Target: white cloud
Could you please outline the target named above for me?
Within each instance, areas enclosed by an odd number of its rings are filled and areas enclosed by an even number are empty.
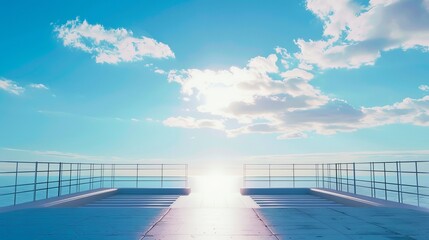
[[[74,160],[79,160],[98,161],[96,162],[103,161],[121,161],[125,160],[123,158],[107,156],[101,156],[89,155],[77,153],[65,152],[49,150],[30,150],[26,149],[8,148],[2,148],[2,150],[10,151],[15,152],[20,152],[35,155],[47,157],[58,158],[62,158]]]
[[[240,122],[248,123],[259,118],[268,118],[275,112],[301,109],[314,108],[327,102],[328,97],[323,95],[320,91],[309,84],[311,74],[307,73],[303,70],[291,70],[293,71],[285,74],[289,77],[286,79],[282,79],[277,66],[278,58],[273,54],[265,58],[260,56],[250,59],[247,65],[243,68],[235,67],[231,67],[225,70],[208,70],[190,69],[178,71],[169,71],[169,82],[175,82],[181,84],[181,91],[184,98],[188,98],[198,103],[197,110],[201,112],[224,117],[234,119]],[[273,78],[275,74],[279,78]]]
[[[47,90],[49,89],[46,85],[42,84],[29,84],[28,86],[32,88],[38,89],[42,89]]]
[[[348,25],[348,23],[354,19],[356,15],[361,9],[359,5],[355,3],[351,0],[307,0],[306,7],[324,22],[324,35],[332,37],[335,39],[339,38]]]
[[[209,128],[221,130],[224,129],[224,125],[222,120],[202,119],[196,119],[192,117],[184,117],[180,116],[178,117],[170,117],[163,121],[163,124],[170,127],[189,128]]]
[[[429,11],[427,0],[396,0],[370,1],[369,6],[361,6],[350,0],[329,0],[307,0],[307,9],[314,13],[324,23],[324,40],[307,40],[299,39],[295,41],[300,50],[295,56],[303,63],[315,65],[322,69],[333,68],[357,68],[363,65],[373,65],[382,52],[397,49],[421,48],[427,51],[429,47],[429,24]]]
[[[429,86],[427,85],[420,85],[418,88],[423,91],[429,91]]]
[[[307,138],[307,134],[300,132],[293,132],[289,133],[284,133],[278,136],[277,139],[281,140],[288,139],[292,139]]]
[[[294,68],[294,69],[284,72],[281,75],[283,78],[288,79],[300,78],[305,80],[309,80],[313,79],[314,75],[309,72],[306,71],[299,68]]]
[[[24,88],[18,85],[13,81],[8,79],[2,78],[0,78],[0,89],[10,93],[13,94],[17,95],[21,95],[25,90]]]
[[[298,67],[301,69],[309,71],[313,70],[313,66],[302,62],[300,63],[299,63]]]
[[[205,119],[199,119],[192,116],[188,117],[170,117],[163,122],[166,126],[188,128],[200,128],[207,127],[222,130],[231,138],[242,134],[258,133],[263,134],[278,134],[278,139],[306,138],[311,133],[327,135],[390,124],[410,124],[420,126],[429,126],[429,95],[419,99],[407,98],[400,102],[385,106],[369,107],[355,107],[343,100],[329,97],[316,88],[311,83],[314,74],[300,68],[294,68],[281,73],[276,65],[281,63],[275,55],[271,55],[265,58],[260,56],[251,59],[245,67],[233,67],[223,70],[209,70],[189,69],[169,72],[169,81],[180,84],[182,94],[190,103],[195,104],[195,111],[212,116],[211,120]]]
[[[158,74],[162,74],[161,75],[167,74],[167,72],[161,69],[155,69],[154,72]]]
[[[174,54],[171,50],[169,46],[154,39],[146,37],[137,38],[133,36],[133,32],[124,28],[110,29],[105,29],[102,25],[98,24],[93,25],[88,23],[86,20],[82,21],[77,18],[74,20],[70,20],[60,26],[55,26],[54,31],[57,32],[59,38],[63,41],[64,45],[76,48],[92,54],[95,58],[97,63],[104,63],[115,64],[121,62],[130,62],[142,60],[143,57],[162,58],[174,58]]]
[[[344,43],[334,44],[330,41],[321,40],[317,41],[306,41],[299,39],[295,41],[301,52],[296,53],[295,57],[305,64],[315,65],[321,69],[336,68],[358,68],[363,65],[374,65],[375,61],[380,55],[380,48],[376,42],[372,43],[371,42],[347,44]]]
[[[281,58],[280,61],[285,69],[289,69],[290,65],[290,61],[292,58],[291,54],[287,51],[287,49],[280,47],[276,47],[275,49],[276,55],[277,53],[280,57]]]
[[[362,122],[367,125],[372,126],[376,126],[381,125],[398,123],[411,124],[421,126],[429,126],[429,95],[419,99],[406,98],[402,101],[393,104],[380,107],[362,108],[362,110],[365,115],[365,117]]]

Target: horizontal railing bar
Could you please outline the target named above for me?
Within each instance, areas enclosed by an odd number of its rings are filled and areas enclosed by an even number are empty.
[[[168,166],[185,166],[188,164],[172,163],[165,164],[137,163],[101,163],[87,162],[83,163],[75,162],[70,163],[66,162],[59,162],[39,161],[18,161],[4,160],[0,160],[0,164],[3,163],[16,163],[16,162],[24,164],[32,164],[30,163],[36,164],[34,163],[43,164],[51,164],[76,165],[80,165],[78,164],[85,165],[92,165],[96,166],[103,165],[117,165],[115,166],[124,165],[137,165],[137,164],[142,166],[146,165],[161,166],[161,165]]]

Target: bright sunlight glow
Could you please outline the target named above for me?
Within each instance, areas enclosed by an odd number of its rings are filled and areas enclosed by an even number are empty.
[[[214,171],[202,176],[194,176],[194,183],[193,192],[202,193],[205,195],[224,194],[230,192],[237,192],[239,188],[238,177],[236,176],[226,175],[219,171]]]

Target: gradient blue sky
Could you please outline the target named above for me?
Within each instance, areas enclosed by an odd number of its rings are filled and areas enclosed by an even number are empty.
[[[250,161],[313,161],[392,159],[426,159],[429,153],[429,24],[429,0],[354,1],[282,0],[264,1],[246,0],[238,1],[207,1],[71,1],[67,3],[56,1],[14,1],[3,3],[0,9],[0,82],[0,159],[5,160],[59,160],[125,162],[188,162],[192,164],[223,163]],[[125,39],[137,44],[140,52],[130,52],[116,44]],[[141,42],[143,38],[153,41],[151,46]]]

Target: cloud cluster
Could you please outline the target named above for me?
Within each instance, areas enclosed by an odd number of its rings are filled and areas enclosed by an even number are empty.
[[[0,78],[0,89],[15,95],[19,95],[23,93],[25,90],[24,88],[18,85],[13,81],[8,79],[2,78]]]
[[[296,39],[295,43],[299,49],[295,54],[278,46],[270,56],[258,56],[251,59],[242,67],[232,66],[222,70],[200,69],[188,69],[165,71],[155,67],[155,73],[168,75],[169,82],[179,84],[183,100],[194,107],[189,116],[176,116],[165,119],[162,123],[168,127],[193,128],[197,129],[208,128],[223,131],[230,137],[251,133],[275,133],[281,139],[306,138],[309,133],[330,134],[389,124],[405,123],[421,126],[429,126],[429,95],[418,99],[407,98],[391,105],[371,107],[352,106],[344,100],[332,98],[313,85],[312,81],[317,71],[333,68],[357,68],[367,65],[373,65],[383,52],[398,49],[418,48],[425,51],[429,50],[429,4],[429,0],[370,0],[366,6],[351,0],[306,0],[306,8],[322,21],[324,27],[323,34],[320,39],[312,40]],[[146,37],[136,38],[131,31],[122,28],[116,29],[105,29],[101,24],[91,25],[85,20],[75,19],[55,28],[59,38],[63,40],[65,46],[70,46],[92,54],[98,63],[113,63],[137,61],[145,57],[164,58],[175,57],[168,45]],[[425,84],[419,87],[423,92],[429,89]]]
[[[54,27],[54,31],[58,33],[58,38],[62,40],[64,45],[79,49],[93,55],[97,63],[102,63],[115,64],[121,62],[130,62],[142,60],[143,57],[162,58],[174,58],[175,56],[169,46],[152,38],[146,37],[137,38],[133,36],[133,32],[123,28],[111,29],[105,29],[102,25],[98,24],[93,25],[88,23],[86,20],[82,21],[78,18],[71,20],[62,25]]]
[[[169,81],[180,84],[183,98],[195,105],[195,110],[201,114],[209,115],[209,118],[199,119],[192,117],[171,117],[163,121],[165,126],[188,128],[211,128],[221,130],[231,137],[243,134],[254,133],[277,133],[279,139],[306,138],[308,133],[331,134],[354,131],[358,129],[372,127],[389,124],[402,123],[424,126],[429,126],[429,95],[419,99],[407,98],[400,102],[390,105],[374,107],[355,107],[340,99],[331,98],[312,85],[313,74],[305,69],[297,67],[283,71],[279,71],[279,65],[283,65],[281,53],[260,57],[251,58],[245,67],[232,67],[223,70],[195,69],[174,70],[169,72]]]
[[[429,95],[418,99],[407,98],[400,102],[390,105],[379,107],[366,108],[362,108],[362,112],[365,114],[365,118],[362,123],[371,126],[376,126],[388,124],[401,123],[411,124],[421,126],[429,126]]]
[[[222,130],[225,128],[224,124],[222,120],[202,119],[196,119],[192,117],[184,117],[178,116],[180,117],[170,117],[163,121],[163,124],[170,127],[189,128],[208,128]]]
[[[324,23],[324,38],[319,40],[309,40],[297,39],[296,43],[300,50],[295,55],[302,63],[314,65],[322,69],[335,68],[357,68],[363,65],[373,65],[382,52],[397,49],[420,48],[427,51],[429,47],[429,0],[370,0],[368,6],[361,6],[351,0],[307,0],[306,5],[308,10],[314,13]]]
[[[342,99],[334,99],[323,93],[312,85],[311,81],[314,77],[313,71],[331,68],[358,68],[364,65],[373,65],[382,52],[397,49],[419,48],[429,51],[429,5],[429,0],[371,0],[366,7],[351,0],[307,0],[306,7],[324,23],[322,40],[308,40],[298,39],[294,41],[300,50],[293,54],[278,46],[274,53],[265,58],[260,56],[250,59],[245,67],[232,67],[223,70],[197,69],[171,70],[168,75],[169,82],[179,83],[184,100],[193,103],[198,114],[207,114],[214,121],[222,121],[222,127],[212,127],[224,131],[229,136],[251,133],[278,133],[278,139],[305,138],[309,133],[332,134],[383,125],[401,123],[422,126],[429,126],[429,95],[419,99],[407,98],[400,102],[385,106],[367,107],[358,107],[352,106]],[[192,117],[168,118],[163,124],[169,126],[191,128],[201,128],[199,120]],[[423,85],[418,88],[427,92],[427,86]]]
[[[279,73],[279,69],[277,65],[278,59],[277,55],[272,54],[267,57],[258,56],[250,60],[244,68],[234,67],[224,70],[210,70],[190,69],[178,71],[170,71],[168,77],[169,81],[181,84],[181,92],[185,99],[196,101],[198,105],[196,108],[200,112],[223,117],[234,119],[241,123],[247,123],[252,122],[258,119],[270,119],[282,112],[287,111],[301,109],[310,109],[324,104],[328,101],[328,97],[324,95],[317,89],[308,83],[313,75],[301,69],[291,70],[283,73]],[[285,76],[283,79],[281,75]]]
[[[418,88],[422,91],[429,91],[429,86],[427,85],[420,85]]]
[[[15,82],[9,79],[4,78],[0,77],[0,90],[3,90],[9,93],[16,95],[20,95],[24,93],[26,89],[25,87],[19,85]],[[31,88],[42,90],[49,90],[49,88],[45,85],[40,83],[36,84],[37,83],[31,83],[33,84],[29,84],[28,87]]]
[[[32,88],[37,89],[49,90],[49,89],[46,85],[42,84],[38,83],[40,84],[33,84],[35,83],[27,85]]]

